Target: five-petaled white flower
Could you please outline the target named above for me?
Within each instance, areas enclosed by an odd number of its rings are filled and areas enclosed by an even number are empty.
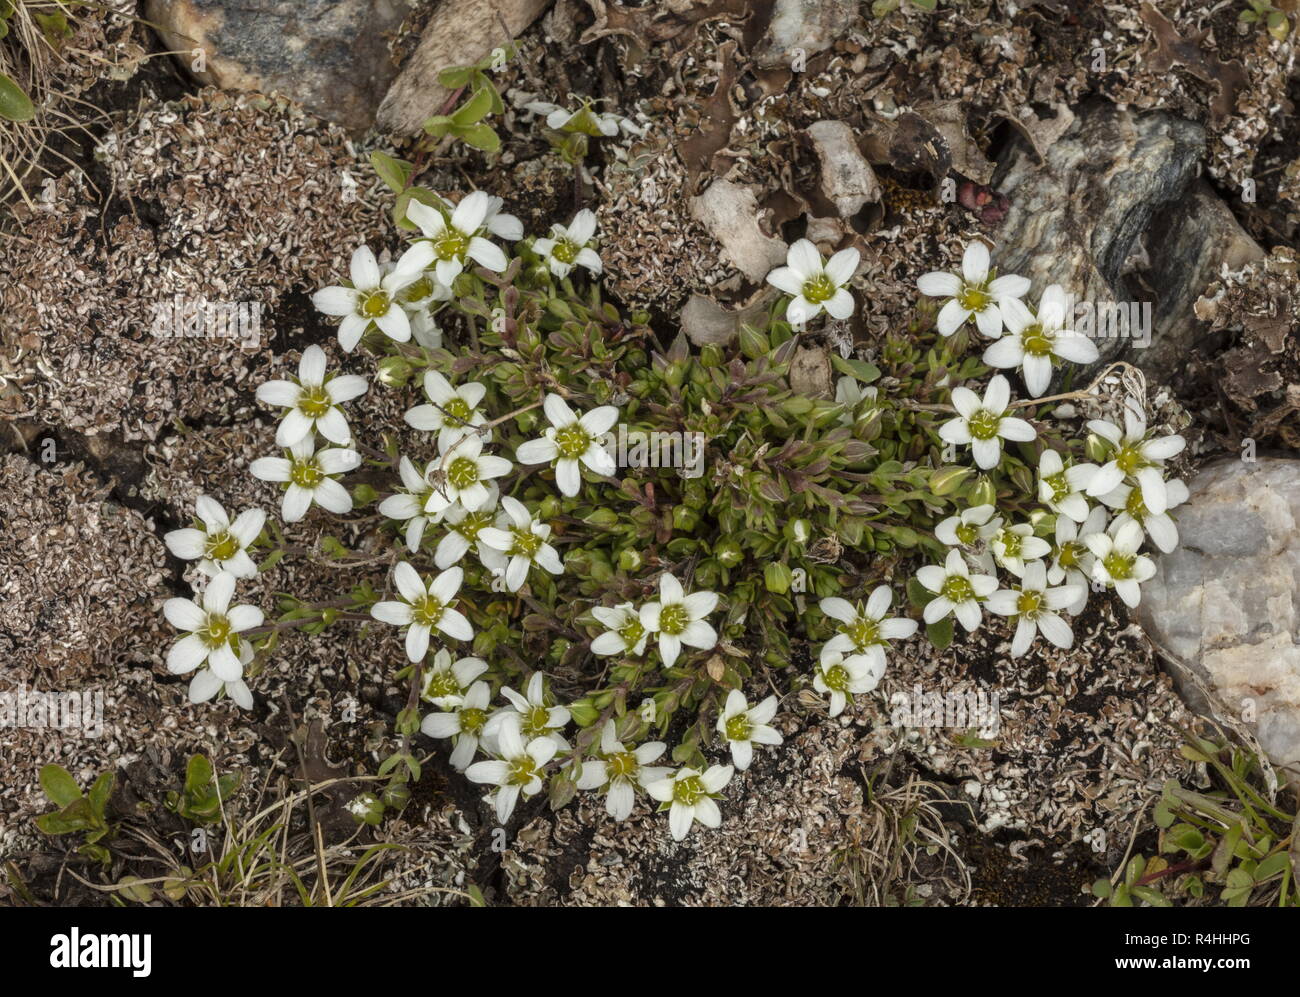
[[[501,511],[494,526],[480,528],[477,533],[480,558],[485,567],[504,579],[506,587],[511,592],[518,591],[526,579],[531,566],[535,563],[554,575],[563,574],[563,564],[554,548],[547,541],[552,533],[549,524],[538,522],[522,503],[507,495],[501,499]]]
[[[1164,513],[1168,505],[1163,469],[1164,462],[1180,453],[1185,445],[1184,437],[1174,434],[1158,438],[1149,438],[1144,414],[1138,406],[1130,401],[1125,407],[1123,431],[1107,420],[1093,420],[1088,423],[1089,430],[1106,440],[1112,448],[1110,459],[1091,477],[1086,494],[1098,498],[1110,492],[1127,479],[1137,484],[1146,508],[1153,515]]]
[[[1049,447],[1040,456],[1038,468],[1038,497],[1051,511],[1081,524],[1088,517],[1090,507],[1083,493],[1097,471],[1096,465],[1090,463],[1072,464],[1067,467],[1059,453]]]
[[[993,517],[995,508],[991,503],[967,508],[960,513],[942,520],[935,528],[935,536],[944,545],[974,552],[979,547],[982,541],[987,541],[997,534],[1002,525],[1002,517]]]
[[[650,633],[641,622],[639,613],[629,601],[613,607],[592,606],[592,614],[607,630],[592,641],[591,650],[596,655],[622,655],[639,656],[643,654]]]
[[[733,688],[729,693],[717,722],[717,729],[729,744],[735,768],[739,771],[745,771],[751,764],[754,744],[777,746],[784,740],[779,732],[769,724],[775,715],[779,702],[775,695],[771,695],[753,707],[749,706],[743,692]]]
[[[1037,433],[1030,423],[1022,419],[1005,415],[1010,401],[1010,387],[1005,377],[997,375],[990,380],[982,401],[974,392],[961,385],[952,390],[952,403],[959,413],[958,417],[944,423],[939,430],[940,437],[947,442],[958,445],[970,444],[976,464],[982,469],[989,470],[997,467],[1001,460],[1003,441],[1028,442],[1036,438]]]
[[[1018,577],[1023,576],[1026,563],[1043,557],[1050,553],[1051,545],[1045,540],[1033,535],[1033,526],[1027,523],[1011,525],[1004,525],[992,539],[990,546],[997,564]]]
[[[1028,648],[1039,631],[1053,644],[1062,649],[1068,649],[1074,644],[1072,629],[1058,613],[1076,602],[1081,594],[1086,597],[1086,586],[1072,584],[1048,588],[1045,565],[1039,560],[1027,565],[1020,585],[997,591],[988,597],[986,605],[990,612],[1016,619],[1016,629],[1010,651],[1012,657],[1020,657]]]
[[[428,513],[442,513],[450,506],[457,503],[468,512],[478,510],[490,501],[492,481],[509,473],[514,467],[508,459],[483,452],[483,442],[476,432],[456,439],[441,454],[435,486],[424,507]]]
[[[503,724],[514,723],[524,739],[530,741],[536,738],[549,738],[554,741],[558,750],[568,750],[569,744],[560,732],[571,718],[570,710],[562,706],[546,704],[543,674],[539,671],[533,673],[523,695],[508,687],[501,688],[501,693],[512,705],[490,716],[483,732],[489,737],[497,737]]]
[[[854,300],[850,291],[845,287],[853,277],[859,265],[860,255],[857,249],[840,250],[824,263],[816,246],[807,239],[800,239],[789,247],[786,266],[775,268],[767,277],[766,281],[793,298],[786,310],[786,318],[793,325],[803,325],[825,310],[833,319],[846,320],[853,312]]]
[[[820,608],[825,615],[839,622],[836,635],[825,644],[822,650],[823,654],[838,652],[848,656],[865,656],[871,661],[873,670],[883,673],[886,664],[885,653],[889,641],[910,638],[919,628],[916,621],[901,617],[885,618],[894,597],[888,585],[880,585],[872,591],[864,608],[856,606],[841,598],[829,597],[821,600]]]
[[[666,744],[658,741],[646,742],[630,750],[617,738],[615,724],[611,718],[602,729],[599,759],[583,760],[576,784],[581,791],[605,788],[607,813],[615,820],[621,821],[629,817],[634,804],[636,787],[645,788],[649,783],[663,780],[671,773],[671,768],[650,766],[666,751]]]
[[[998,588],[996,577],[980,574],[972,575],[961,552],[955,549],[949,550],[944,566],[926,565],[919,569],[916,576],[919,582],[936,597],[925,605],[922,616],[927,624],[935,623],[952,613],[967,631],[975,631],[981,620],[981,602]]]
[[[1096,533],[1086,537],[1085,542],[1093,555],[1092,574],[1094,580],[1114,588],[1126,605],[1133,609],[1140,603],[1140,584],[1155,575],[1156,567],[1151,559],[1138,553],[1143,540],[1142,527],[1135,521],[1129,521],[1111,533]]]
[[[493,201],[485,191],[474,191],[461,200],[449,216],[438,208],[411,199],[407,205],[406,216],[420,228],[425,238],[415,244],[431,247],[434,271],[439,282],[450,289],[470,259],[490,271],[498,273],[506,269],[508,262],[504,252],[496,245],[479,235],[485,228]]]
[[[960,275],[947,272],[929,272],[918,279],[918,289],[926,296],[951,299],[940,310],[937,320],[937,329],[943,337],[952,336],[973,314],[980,332],[988,338],[997,339],[1002,333],[1003,317],[1000,307],[1005,301],[1022,298],[1030,289],[1030,280],[1016,275],[1005,275],[989,281],[989,251],[983,242],[973,241],[965,248]]]
[[[449,651],[441,647],[433,657],[432,666],[424,676],[421,698],[443,710],[450,709],[461,703],[468,689],[488,668],[486,662],[476,657],[465,657],[453,662]]]
[[[402,601],[380,601],[370,608],[371,616],[382,622],[407,627],[405,643],[408,660],[419,663],[427,655],[432,629],[437,629],[453,639],[464,641],[473,640],[473,630],[467,619],[452,606],[463,581],[463,572],[458,566],[441,572],[426,583],[411,564],[400,562],[394,568],[394,579]]]
[[[399,472],[404,489],[387,497],[378,505],[378,512],[385,517],[405,524],[404,534],[408,550],[413,554],[419,549],[427,523],[440,521],[441,513],[427,514],[424,507],[433,493],[432,477],[437,469],[437,461],[430,462],[423,476],[407,456],[401,456],[399,463]]]
[[[220,572],[210,580],[200,597],[200,603],[184,598],[171,598],[163,606],[166,619],[178,629],[189,633],[171,647],[165,664],[171,674],[186,674],[202,666],[209,668],[216,679],[224,683],[233,683],[242,679],[243,669],[239,634],[262,625],[265,616],[259,608],[249,605],[230,606],[236,583],[236,577],[228,572]]]
[[[493,802],[498,820],[503,824],[508,821],[520,796],[531,797],[540,792],[544,784],[544,770],[557,751],[555,741],[546,737],[534,738],[525,745],[518,724],[514,718],[508,718],[497,731],[500,758],[471,764],[466,770],[466,777],[476,783],[493,785],[498,788],[487,797]]]
[[[443,515],[443,523],[448,529],[439,541],[434,553],[434,563],[439,570],[443,570],[459,562],[476,541],[480,530],[493,525],[497,512],[499,493],[496,483],[492,481],[487,502],[477,510],[470,512],[458,504],[450,506]]]
[[[547,127],[557,131],[588,135],[594,137],[611,137],[617,135],[621,129],[629,134],[640,135],[644,131],[629,119],[612,112],[598,112],[589,99],[582,99],[577,110],[570,110],[549,102],[535,101],[525,104],[526,109],[545,116]]]
[[[210,700],[223,690],[235,704],[244,709],[252,709],[254,704],[251,691],[242,678],[227,681],[220,678],[209,666],[195,671],[188,688],[188,698],[191,704],[199,704]],[[241,638],[238,640],[241,669],[251,663],[254,658],[254,650],[249,642]]]
[[[224,570],[237,578],[251,578],[256,576],[257,568],[246,550],[261,534],[266,516],[261,509],[246,510],[231,523],[224,508],[213,498],[201,494],[196,501],[196,512],[202,527],[180,529],[168,532],[164,537],[165,544],[174,555],[184,560],[199,559],[199,571],[211,577]]]
[[[733,774],[732,766],[713,765],[701,774],[697,769],[685,767],[668,777],[651,782],[645,787],[649,795],[661,803],[661,810],[668,809],[671,835],[675,841],[683,840],[696,820],[710,829],[720,826],[721,816],[714,799],[729,782]]]
[[[1040,299],[1036,317],[1018,298],[1007,298],[1000,303],[1001,318],[1010,333],[987,348],[982,357],[984,364],[998,368],[1021,368],[1026,388],[1031,396],[1040,397],[1047,389],[1052,378],[1053,357],[1079,364],[1093,363],[1099,356],[1097,348],[1090,338],[1064,326],[1067,316],[1067,301],[1064,289],[1054,283],[1046,289]]]
[[[534,241],[533,250],[544,259],[551,273],[562,279],[569,276],[574,266],[583,266],[593,274],[599,275],[603,270],[599,254],[589,245],[594,237],[597,222],[595,214],[589,209],[583,209],[577,213],[569,225],[552,224],[550,237],[539,238]]]
[[[665,667],[671,667],[679,656],[682,645],[704,650],[714,648],[719,636],[705,618],[715,610],[719,596],[713,591],[700,591],[687,595],[673,574],[666,572],[660,577],[660,601],[645,604],[640,611],[641,622],[647,631],[657,634],[661,659]]]
[[[476,681],[465,692],[463,696],[445,712],[426,715],[421,722],[421,732],[432,738],[452,738],[454,747],[450,759],[451,766],[459,771],[464,771],[477,753],[487,719],[490,696],[488,684],[484,681]]]
[[[397,295],[397,303],[407,315],[414,341],[420,345],[433,350],[442,346],[442,331],[435,318],[436,306],[451,299],[453,295],[451,289],[440,283],[432,269],[425,269],[417,278],[402,288]],[[387,277],[396,268],[397,262],[381,264],[381,273]]]
[[[408,425],[420,431],[438,432],[438,449],[445,452],[457,440],[487,422],[486,416],[478,409],[486,392],[485,385],[472,381],[454,388],[441,373],[427,370],[423,380],[423,389],[430,403],[416,406],[406,412],[404,418]]]
[[[296,383],[288,380],[270,380],[257,387],[256,398],[265,404],[281,407],[286,410],[277,429],[276,444],[282,447],[288,447],[306,438],[314,431],[318,431],[327,439],[339,445],[348,445],[351,440],[350,429],[339,405],[365,394],[368,387],[366,378],[356,375],[327,376],[325,353],[318,345],[311,345],[301,355]]]
[[[829,716],[833,718],[839,716],[846,706],[850,696],[871,692],[877,686],[885,671],[883,655],[879,660],[862,655],[845,656],[841,653],[822,648],[814,674],[813,683],[815,691],[830,696]]]
[[[411,338],[411,325],[408,316],[399,303],[400,292],[418,279],[433,259],[433,249],[422,242],[407,250],[388,274],[383,274],[372,251],[364,245],[353,252],[350,268],[352,287],[330,286],[317,291],[312,298],[314,305],[324,314],[343,317],[338,334],[340,346],[347,352],[351,352],[372,324],[394,341],[405,342]]]
[[[1051,563],[1047,570],[1047,578],[1050,584],[1059,585],[1063,582],[1079,587],[1080,591],[1073,603],[1065,608],[1072,616],[1082,612],[1086,605],[1089,593],[1093,556],[1086,543],[1086,538],[1092,534],[1105,532],[1107,524],[1107,512],[1105,507],[1100,505],[1092,508],[1084,522],[1079,524],[1063,516],[1057,516]]]
[[[352,496],[333,476],[353,470],[363,462],[356,450],[337,448],[315,449],[314,438],[310,437],[290,446],[287,458],[261,457],[250,464],[250,472],[259,479],[287,485],[281,507],[281,517],[287,523],[298,522],[305,516],[313,502],[330,512],[341,515],[352,510]]]
[[[565,496],[576,496],[581,486],[581,464],[585,465],[597,475],[612,476],[616,469],[615,461],[601,444],[601,437],[609,431],[618,418],[618,409],[612,406],[600,406],[578,417],[561,396],[551,394],[544,397],[543,410],[550,424],[542,437],[522,443],[516,450],[516,459],[521,463],[531,465],[555,462],[556,484]]]
[[[1170,553],[1177,547],[1179,540],[1177,528],[1168,511],[1187,501],[1189,493],[1185,484],[1179,478],[1165,481],[1166,511],[1157,515],[1146,508],[1141,489],[1123,483],[1101,497],[1101,502],[1108,507],[1120,510],[1111,525],[1115,530],[1130,522],[1136,522],[1157,547],[1163,553]]]

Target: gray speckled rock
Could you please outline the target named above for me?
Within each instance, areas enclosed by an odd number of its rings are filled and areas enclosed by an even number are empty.
[[[1172,554],[1157,556],[1158,573],[1143,588],[1138,620],[1164,655],[1183,697],[1200,711],[1212,706],[1236,719],[1256,722],[1259,741],[1278,765],[1300,763],[1300,461],[1261,458],[1251,465],[1232,458],[1206,467],[1189,482],[1190,500],[1176,511],[1181,543]],[[1197,684],[1204,686],[1218,702],[1209,704]]]
[[[378,106],[396,72],[388,53],[388,36],[400,26],[409,6],[398,0],[256,0],[246,4],[220,0],[146,0],[145,13],[179,61],[197,80],[226,89],[276,91],[301,103],[312,112],[357,132],[372,124]],[[202,61],[196,62],[192,52],[202,49]]]

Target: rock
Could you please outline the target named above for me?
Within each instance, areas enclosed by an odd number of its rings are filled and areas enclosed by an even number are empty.
[[[848,0],[777,0],[767,31],[754,51],[756,60],[761,67],[789,66],[801,55],[806,59],[830,47],[852,24],[857,12],[857,4]]]
[[[807,129],[820,163],[821,190],[834,205],[840,217],[845,218],[855,215],[866,203],[880,201],[881,188],[871,167],[858,148],[853,130],[842,121],[824,120],[815,123]]]
[[[378,109],[377,121],[382,128],[402,134],[418,134],[425,120],[436,113],[451,93],[438,82],[438,74],[448,67],[474,64],[509,42],[538,18],[551,0],[495,0],[491,4],[478,0],[444,0],[434,11],[422,34],[420,43],[390,87]]]
[[[387,37],[399,28],[409,8],[396,0],[304,0],[239,4],[221,0],[146,0],[145,15],[156,25],[167,48],[177,52],[180,64],[201,82],[225,89],[279,92],[299,102],[314,113],[354,131],[363,131],[371,125],[381,100],[396,71],[389,57]]]
[[[993,186],[1011,199],[992,259],[1001,273],[1017,273],[1033,280],[1036,295],[1051,283],[1060,283],[1077,301],[1101,305],[1132,300],[1122,280],[1126,262],[1157,211],[1186,197],[1206,144],[1202,126],[1161,112],[1138,115],[1107,105],[1094,105],[1079,111],[1072,127],[1046,150],[1043,163],[1027,141],[1017,140],[1003,152]],[[1098,338],[1099,366],[1119,356],[1128,344],[1126,338]],[[1076,376],[1079,383],[1089,374],[1085,370]]]
[[[784,240],[765,234],[758,224],[758,207],[756,195],[751,188],[738,185],[724,179],[717,179],[698,197],[690,198],[691,215],[705,227],[722,246],[726,258],[752,282],[761,282],[771,270],[786,263],[787,247]]]
[[[1190,350],[1210,333],[1210,324],[1197,319],[1193,307],[1209,285],[1218,278],[1224,267],[1233,272],[1266,256],[1264,250],[1238,223],[1229,208],[1203,179],[1197,183],[1189,197],[1165,209],[1154,218],[1146,241],[1152,266],[1146,280],[1159,294],[1154,311],[1154,335],[1149,349],[1133,353],[1134,363],[1165,381],[1185,363]]]
[[[1176,511],[1181,544],[1172,554],[1155,556],[1158,572],[1143,588],[1137,619],[1168,662],[1179,690],[1193,708],[1257,726],[1258,740],[1277,765],[1300,763],[1300,461],[1263,458],[1253,464],[1231,459],[1207,466],[1189,482],[1190,500]]]
[[[767,311],[778,295],[775,288],[765,285],[757,291],[751,299],[734,308],[728,308],[706,295],[693,294],[681,310],[680,321],[682,329],[693,344],[699,346],[711,344],[726,345],[735,340],[743,323],[761,325]]]
[[[796,394],[815,399],[829,399],[834,397],[832,367],[826,350],[820,347],[798,348],[792,359],[789,374],[789,381],[791,388]]]

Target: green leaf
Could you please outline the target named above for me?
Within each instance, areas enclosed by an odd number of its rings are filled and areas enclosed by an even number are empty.
[[[35,109],[33,103],[26,93],[16,82],[4,73],[0,73],[0,117],[15,122],[21,122],[29,120],[35,115]]]
[[[110,770],[99,775],[90,788],[87,798],[90,808],[95,817],[102,820],[115,783],[115,774]]]
[[[458,126],[464,127],[478,123],[490,112],[492,104],[492,95],[487,89],[479,89],[451,115],[453,122]]]
[[[967,477],[973,472],[973,468],[952,466],[938,469],[930,475],[930,488],[932,493],[937,496],[946,496],[956,491]]]
[[[75,780],[64,768],[56,764],[48,764],[40,770],[39,781],[47,797],[59,807],[66,807],[83,795]]]
[[[927,637],[934,647],[939,650],[944,650],[953,642],[953,618],[949,616],[937,622],[926,626],[926,633]]]
[[[406,188],[414,168],[412,163],[385,154],[376,150],[371,155],[371,164],[380,178],[395,192],[400,193]]]
[[[480,123],[470,126],[457,128],[457,135],[467,144],[488,153],[494,153],[498,151],[501,145],[500,138],[492,128],[485,124]]]
[[[875,365],[865,361],[853,359],[846,359],[836,355],[831,355],[831,361],[833,367],[842,374],[846,374],[863,383],[872,383],[880,377],[881,371]]]

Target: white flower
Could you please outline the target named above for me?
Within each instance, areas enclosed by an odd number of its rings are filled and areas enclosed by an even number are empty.
[[[926,604],[922,614],[926,624],[932,624],[952,613],[968,632],[977,628],[981,620],[980,603],[998,588],[996,577],[980,574],[972,575],[960,551],[954,549],[948,553],[944,566],[926,565],[919,569],[916,578],[929,591],[937,596]]]
[[[327,439],[342,446],[351,443],[351,434],[346,420],[339,405],[365,393],[368,387],[366,378],[355,375],[327,376],[325,352],[318,346],[312,344],[301,355],[296,383],[288,380],[273,380],[263,383],[256,391],[257,399],[266,404],[286,409],[276,432],[276,444],[282,447],[288,447],[306,438],[314,431],[318,431]]]
[[[455,502],[468,511],[478,510],[488,503],[491,497],[492,480],[510,473],[514,467],[508,459],[483,452],[483,442],[477,434],[462,436],[441,453],[435,487],[425,506],[428,513],[442,513]]]
[[[868,693],[876,688],[886,668],[883,657],[878,660],[861,655],[846,657],[838,651],[828,651],[823,647],[814,674],[813,684],[816,691],[830,696],[829,717],[835,718],[843,711],[851,695]]]
[[[595,137],[611,137],[617,135],[621,129],[630,134],[638,135],[643,133],[641,129],[628,119],[611,112],[600,112],[596,110],[590,100],[583,100],[577,110],[571,111],[549,102],[535,101],[524,105],[527,110],[546,116],[546,126],[556,131],[584,134]]]
[[[534,252],[544,258],[551,273],[561,279],[568,277],[574,266],[581,266],[598,275],[602,272],[602,265],[599,255],[589,245],[594,235],[597,223],[595,214],[590,209],[583,209],[577,213],[568,227],[553,223],[549,237],[535,239],[533,246]]]
[[[173,674],[186,674],[205,664],[222,683],[233,683],[242,679],[243,669],[239,634],[262,625],[265,616],[259,608],[249,605],[229,606],[236,584],[236,577],[228,572],[219,572],[208,584],[200,596],[201,604],[185,598],[173,598],[166,601],[163,608],[166,619],[179,630],[188,632],[169,651],[166,662],[167,670]]]
[[[943,424],[939,430],[939,436],[947,442],[959,445],[970,444],[976,464],[982,469],[989,470],[997,467],[1001,460],[1003,440],[1025,442],[1033,440],[1037,434],[1032,425],[1025,420],[1005,415],[1010,399],[1010,387],[1005,377],[996,374],[990,381],[982,401],[974,392],[961,385],[952,390],[952,403],[959,413],[958,417]]]
[[[1006,298],[1000,302],[1001,318],[1010,333],[987,348],[982,359],[985,364],[998,368],[1021,368],[1027,390],[1033,398],[1043,395],[1051,381],[1054,356],[1078,364],[1093,363],[1100,354],[1091,339],[1071,329],[1065,329],[1067,302],[1064,288],[1054,283],[1046,289],[1040,299],[1036,318],[1018,298]]]
[[[592,606],[592,614],[607,630],[592,641],[591,650],[596,655],[622,655],[639,656],[644,653],[649,633],[641,622],[639,613],[629,601],[613,607]]]
[[[961,274],[942,272],[927,273],[918,280],[918,290],[926,296],[951,299],[941,309],[937,319],[937,329],[943,337],[951,336],[974,314],[979,331],[987,337],[996,339],[1001,335],[1003,318],[1000,308],[1003,302],[1023,297],[1030,290],[1030,280],[1016,275],[1005,275],[989,281],[989,251],[981,241],[971,241],[964,251]]]
[[[252,709],[254,704],[251,691],[242,678],[227,681],[222,679],[210,668],[206,667],[195,672],[188,688],[188,699],[193,705],[209,701],[223,690],[235,704],[244,709]],[[251,644],[241,638],[239,642],[239,658],[242,669],[254,660],[254,651]]]
[[[940,522],[935,529],[935,535],[938,540],[947,546],[973,551],[984,541],[989,540],[998,533],[1002,524],[1001,517],[992,517],[996,507],[990,504],[966,508],[960,514],[949,517]]]
[[[407,250],[387,275],[382,274],[374,255],[369,248],[363,245],[353,252],[350,268],[352,287],[330,286],[318,291],[311,297],[316,308],[327,315],[344,317],[339,329],[339,343],[346,352],[351,352],[362,336],[372,324],[393,340],[403,343],[411,338],[411,325],[406,313],[398,302],[400,292],[419,278],[433,259],[433,250],[424,242]]]
[[[423,381],[423,389],[431,404],[417,405],[406,412],[404,418],[407,424],[420,431],[438,432],[438,450],[445,452],[457,440],[487,422],[486,416],[478,409],[486,392],[485,386],[476,382],[470,382],[454,388],[443,375],[434,371],[426,371]]]
[[[517,592],[526,579],[531,566],[535,563],[554,575],[563,574],[563,565],[557,552],[547,541],[551,533],[551,526],[536,520],[523,504],[509,496],[501,498],[502,511],[494,526],[479,529],[477,537],[481,562],[490,570],[504,578],[507,590]]]
[[[380,601],[370,608],[371,616],[384,623],[408,627],[405,640],[408,659],[413,662],[421,662],[427,654],[431,633],[435,628],[454,639],[464,641],[473,640],[473,631],[467,619],[452,607],[463,580],[463,573],[459,566],[443,571],[426,583],[411,564],[400,562],[394,568],[394,579],[402,601]]]
[[[424,677],[421,698],[444,710],[452,708],[461,703],[468,689],[488,668],[486,662],[476,657],[465,657],[453,662],[448,649],[441,648],[434,654],[432,666]]]
[[[384,499],[378,506],[378,512],[385,517],[405,524],[404,534],[408,550],[413,554],[419,549],[426,525],[431,522],[438,522],[442,514],[426,514],[425,507],[433,492],[432,478],[437,469],[437,462],[429,462],[423,475],[405,455],[399,460],[399,471],[404,489]]]
[[[500,759],[478,762],[466,768],[466,777],[476,783],[494,785],[498,788],[488,798],[494,805],[498,820],[503,824],[508,821],[521,794],[525,797],[534,796],[542,790],[545,767],[555,755],[557,749],[554,741],[545,737],[535,738],[525,745],[517,724],[512,718],[501,724],[498,734]]]
[[[598,475],[609,476],[616,472],[616,463],[600,443],[600,438],[609,431],[618,418],[618,409],[612,406],[600,406],[579,417],[559,395],[546,395],[543,405],[544,413],[551,424],[542,437],[522,443],[516,451],[516,459],[521,463],[531,465],[555,462],[556,484],[565,496],[576,496],[581,486],[581,463]]]
[[[1179,540],[1177,528],[1171,516],[1166,512],[1155,514],[1146,508],[1142,491],[1130,485],[1122,484],[1101,497],[1101,502],[1111,508],[1121,510],[1111,525],[1112,532],[1131,522],[1136,523],[1162,552],[1170,553],[1177,547]],[[1165,482],[1166,509],[1172,509],[1186,501],[1190,495],[1182,480],[1172,479]]]
[[[1089,463],[1065,465],[1060,454],[1049,447],[1040,456],[1038,470],[1038,497],[1051,511],[1080,523],[1088,517],[1090,506],[1082,493],[1097,471],[1097,466]]]
[[[410,323],[413,339],[420,345],[433,350],[442,346],[442,332],[435,318],[436,306],[451,299],[453,295],[450,289],[437,280],[435,271],[427,268],[414,280],[401,289],[397,296],[397,302],[406,314]],[[396,263],[381,264],[381,272],[386,276],[396,268]]]
[[[1184,437],[1175,434],[1156,439],[1148,438],[1145,416],[1138,406],[1131,403],[1125,405],[1125,428],[1122,434],[1118,427],[1106,420],[1093,420],[1088,423],[1089,430],[1106,440],[1113,449],[1110,460],[1093,475],[1087,488],[1087,494],[1097,498],[1110,492],[1128,478],[1140,488],[1146,509],[1155,516],[1167,511],[1168,502],[1162,469],[1164,461],[1176,456],[1185,446]]]
[[[820,608],[825,615],[838,621],[837,634],[823,646],[822,655],[836,652],[852,656],[865,656],[871,661],[873,670],[883,674],[886,662],[885,651],[890,640],[907,639],[917,632],[917,621],[901,617],[885,618],[894,597],[888,585],[882,585],[873,590],[864,609],[835,596],[820,600]]]
[[[250,464],[250,472],[260,480],[288,484],[281,505],[281,517],[287,523],[298,522],[305,516],[313,502],[330,512],[341,515],[352,510],[352,496],[333,476],[353,470],[362,463],[361,455],[354,450],[338,448],[323,448],[317,452],[313,439],[309,438],[290,446],[288,458],[259,458]]]
[[[514,723],[523,738],[530,741],[535,738],[550,738],[559,750],[569,750],[569,744],[560,732],[570,719],[570,711],[562,706],[547,706],[542,672],[533,672],[523,696],[509,687],[503,687],[500,694],[510,702],[511,706],[496,713],[488,720],[484,732],[488,737],[496,737],[504,723]]]
[[[165,544],[174,555],[184,560],[199,560],[199,571],[212,577],[225,570],[237,578],[251,578],[256,576],[257,568],[246,550],[261,535],[266,515],[261,509],[250,509],[240,514],[232,524],[220,502],[201,494],[196,501],[196,512],[203,527],[181,529],[168,532],[164,537]]]
[[[484,191],[475,191],[461,200],[449,217],[443,211],[415,200],[409,201],[406,211],[408,218],[418,226],[427,240],[415,244],[430,246],[437,280],[449,289],[471,259],[491,272],[500,273],[508,267],[508,261],[503,250],[478,234],[485,228],[492,201]]]
[[[803,325],[825,310],[833,319],[846,320],[854,311],[854,299],[846,287],[858,268],[861,254],[855,249],[840,250],[824,263],[815,245],[807,239],[800,239],[789,247],[786,266],[774,269],[766,278],[767,282],[794,298],[787,307],[786,318],[793,325]]]
[[[1026,562],[1032,561],[1048,555],[1052,547],[1046,540],[1033,536],[1033,526],[1027,523],[1012,525],[1004,525],[992,539],[991,546],[996,563],[1018,577],[1024,576]]]
[[[1010,653],[1013,658],[1018,657],[1026,651],[1039,631],[1056,647],[1067,649],[1073,645],[1073,632],[1057,611],[1066,609],[1082,595],[1086,598],[1086,587],[1074,584],[1048,588],[1045,565],[1039,560],[1027,565],[1021,585],[998,591],[989,596],[986,605],[991,612],[1015,619],[1017,623]]]
[[[680,653],[682,644],[703,650],[713,649],[719,639],[716,630],[703,619],[717,609],[718,595],[711,591],[699,591],[686,596],[679,581],[670,573],[665,572],[660,579],[660,601],[647,604],[640,609],[640,621],[647,631],[658,634],[659,651],[664,667],[672,667]]]
[[[631,750],[616,738],[615,721],[609,720],[602,729],[599,759],[582,761],[580,773],[576,781],[577,788],[584,791],[604,788],[606,795],[606,810],[611,817],[620,822],[630,815],[635,799],[635,788],[639,786],[644,789],[649,783],[665,779],[671,772],[670,768],[649,766],[664,754],[667,746],[662,742],[650,740]]]
[[[874,404],[878,397],[878,389],[872,386],[864,387],[856,378],[846,375],[839,378],[836,383],[835,402],[846,407],[846,411],[839,417],[840,424],[851,425],[855,422],[856,411],[863,401],[869,400]]]
[[[447,712],[430,714],[424,717],[421,724],[421,731],[430,738],[452,738],[454,747],[450,760],[451,765],[458,771],[464,771],[476,755],[487,718],[487,710],[490,699],[489,687],[485,681],[476,681]]]
[[[751,764],[754,744],[777,746],[783,742],[782,735],[768,723],[775,715],[778,705],[778,698],[774,694],[750,708],[743,693],[733,688],[729,693],[717,722],[717,729],[729,744],[735,768],[744,772]]]
[[[443,514],[443,521],[448,529],[435,548],[434,563],[439,570],[444,570],[459,562],[477,540],[480,529],[494,525],[499,492],[494,481],[489,490],[489,500],[482,506],[471,513],[458,504],[448,507]]]
[[[1064,582],[1079,587],[1080,591],[1074,602],[1065,609],[1072,615],[1077,615],[1085,608],[1089,593],[1093,556],[1086,543],[1086,538],[1092,534],[1105,532],[1107,523],[1107,512],[1104,506],[1097,506],[1092,509],[1082,526],[1063,516],[1056,517],[1055,540],[1051,564],[1046,572],[1049,584],[1058,585]]]
[[[661,803],[661,809],[668,808],[671,834],[675,841],[683,841],[695,821],[713,829],[721,825],[721,815],[713,798],[727,785],[733,774],[732,766],[713,765],[702,774],[693,768],[682,768],[673,775],[650,783],[645,787],[649,795]]]
[[[1140,603],[1140,584],[1153,576],[1157,570],[1151,559],[1138,553],[1143,539],[1142,529],[1137,522],[1131,521],[1116,529],[1114,534],[1098,533],[1088,536],[1085,541],[1094,558],[1092,569],[1093,579],[1114,588],[1124,602],[1132,609]]]

